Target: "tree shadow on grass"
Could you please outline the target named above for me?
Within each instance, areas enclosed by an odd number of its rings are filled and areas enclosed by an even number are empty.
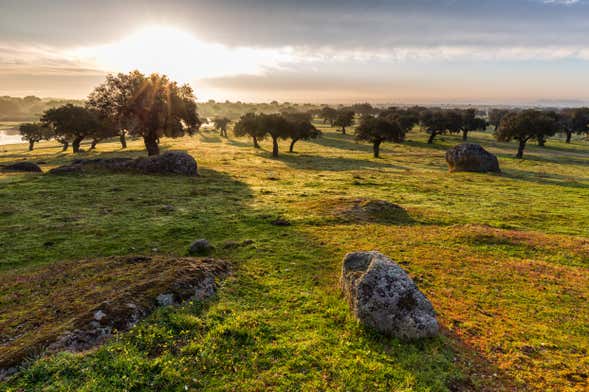
[[[352,170],[375,169],[383,169],[406,170],[409,169],[404,166],[396,165],[384,162],[380,162],[377,159],[373,160],[357,159],[342,157],[327,157],[318,155],[296,154],[286,154],[282,153],[278,159],[290,167],[297,169],[304,170],[331,171],[345,171]]]
[[[329,132],[330,133],[325,133],[316,139],[312,139],[306,142],[328,147],[351,151],[357,151],[372,152],[372,147],[368,144],[356,142],[353,136],[349,135],[342,135],[341,133]]]
[[[233,146],[240,147],[248,147],[252,149],[254,151],[259,151],[262,149],[256,149],[253,145],[253,141],[249,140],[246,142],[240,140],[234,139],[227,139],[227,143]]]
[[[538,173],[517,169],[510,168],[502,172],[502,176],[508,178],[520,181],[530,182],[542,185],[550,185],[574,188],[578,188],[589,189],[589,178],[583,178],[577,179],[553,173]]]
[[[540,163],[550,163],[557,164],[574,165],[589,166],[589,154],[586,159],[578,158],[571,156],[563,155],[553,156],[555,155],[547,156],[538,155],[543,152],[540,150],[532,150],[527,152],[529,153],[524,152],[523,160],[532,161]],[[515,159],[515,154],[503,153],[498,153],[497,156],[503,158],[510,158]]]

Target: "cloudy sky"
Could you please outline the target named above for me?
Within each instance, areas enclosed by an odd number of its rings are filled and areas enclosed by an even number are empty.
[[[390,1],[303,0],[293,1],[268,0],[154,1],[138,0],[66,1],[0,0],[0,95],[30,95],[83,98],[108,72],[128,71],[136,68],[146,72],[163,72],[180,81],[192,83],[200,99],[222,99],[254,101],[278,100],[343,103],[361,101],[423,103],[461,102],[518,103],[542,100],[589,100],[589,0],[436,0]]]

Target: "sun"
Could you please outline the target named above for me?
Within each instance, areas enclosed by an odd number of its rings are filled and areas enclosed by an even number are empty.
[[[269,67],[275,67],[279,64],[289,60],[288,53],[278,52],[267,49],[240,47],[229,47],[216,43],[206,42],[199,39],[192,33],[171,26],[151,25],[137,30],[115,42],[103,45],[78,49],[75,54],[81,58],[90,59],[100,69],[111,72],[126,72],[137,69],[145,73],[157,72],[166,74],[177,81],[186,82],[200,79],[232,75],[243,75],[259,74]]]

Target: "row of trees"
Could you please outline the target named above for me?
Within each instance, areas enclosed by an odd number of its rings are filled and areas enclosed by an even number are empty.
[[[291,113],[272,114],[256,113],[248,113],[242,116],[238,122],[234,125],[234,132],[236,136],[248,136],[252,137],[254,148],[260,148],[258,141],[271,137],[273,146],[272,151],[273,157],[278,157],[279,153],[278,139],[291,139],[289,151],[293,153],[295,143],[300,140],[307,140],[319,137],[321,133],[311,122],[311,114],[298,112]]]

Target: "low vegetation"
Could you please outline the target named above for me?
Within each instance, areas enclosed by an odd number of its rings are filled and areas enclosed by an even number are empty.
[[[160,149],[186,150],[198,160],[199,178],[106,173],[65,176],[12,173],[0,173],[0,248],[1,256],[0,322],[11,330],[18,330],[18,305],[32,291],[34,275],[53,268],[75,271],[74,261],[129,255],[184,256],[192,240],[206,237],[215,247],[214,257],[230,261],[236,270],[224,282],[215,300],[159,309],[128,332],[119,334],[101,348],[82,354],[65,353],[43,358],[31,355],[19,374],[2,384],[4,390],[194,390],[328,390],[539,390],[581,391],[587,388],[588,361],[589,231],[588,177],[589,147],[586,141],[551,138],[545,147],[528,145],[525,160],[513,158],[513,144],[496,141],[492,134],[470,130],[468,137],[499,157],[503,174],[448,173],[443,152],[461,140],[453,135],[437,135],[436,144],[427,144],[428,135],[417,128],[407,133],[403,144],[383,144],[381,159],[373,159],[372,146],[354,142],[354,135],[343,135],[327,124],[313,123],[323,136],[301,143],[296,153],[272,159],[273,145],[286,148],[288,136],[265,140],[258,133],[240,133],[240,120],[228,139],[202,129],[196,136],[161,140]],[[358,250],[377,250],[399,262],[432,302],[443,332],[441,337],[418,342],[404,342],[365,330],[353,319],[337,285],[343,254]],[[0,146],[0,164],[13,163],[23,158],[39,164],[45,170],[70,162],[74,157],[54,142],[42,142],[30,153],[26,145]],[[117,140],[106,140],[85,155],[91,157],[144,156],[144,140],[132,138],[124,152]],[[141,268],[126,272],[113,269],[102,276],[110,287],[147,278]],[[83,304],[82,292],[70,291],[72,280],[52,279],[51,292],[64,294],[59,301]],[[75,283],[91,289],[102,282],[89,275]],[[34,319],[40,307],[22,309]],[[246,136],[254,138],[261,148],[255,150]],[[290,222],[290,226],[272,225],[278,219]]]

